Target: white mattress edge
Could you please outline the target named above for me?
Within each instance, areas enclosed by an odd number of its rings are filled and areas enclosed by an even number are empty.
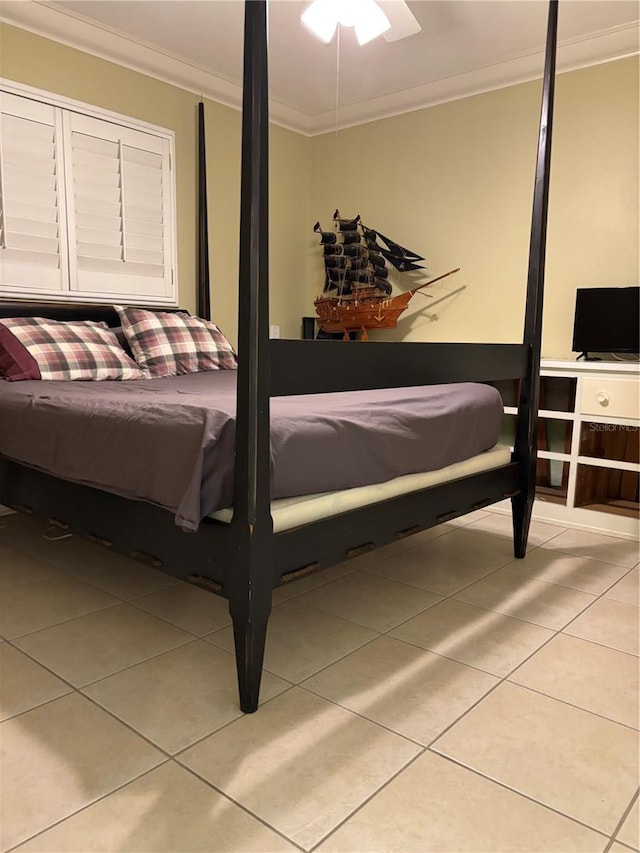
[[[508,446],[496,445],[491,449],[468,459],[431,472],[404,475],[383,483],[332,492],[320,493],[274,500],[271,504],[274,532],[281,532],[387,499],[438,485],[508,464],[511,460],[511,451]],[[233,508],[226,508],[209,515],[213,519],[227,523],[233,519]]]

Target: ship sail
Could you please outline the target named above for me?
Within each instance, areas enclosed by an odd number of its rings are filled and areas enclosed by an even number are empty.
[[[330,334],[340,333],[348,340],[350,332],[358,331],[365,340],[369,328],[395,328],[399,316],[406,309],[413,294],[441,278],[458,271],[457,269],[394,297],[389,279],[389,264],[400,273],[424,269],[417,261],[425,261],[424,257],[402,246],[379,232],[364,225],[359,214],[351,219],[342,218],[337,209],[333,214],[332,230],[324,230],[318,221],[314,226],[314,232],[319,234],[325,273],[322,294],[315,301],[318,326],[324,332]]]
[[[399,271],[404,272],[414,270],[423,269],[424,268],[415,262],[424,260],[424,257],[405,248],[391,240],[381,233],[367,228],[363,229],[365,237],[369,243],[377,247],[377,251]],[[379,242],[380,240],[384,245],[380,247]]]

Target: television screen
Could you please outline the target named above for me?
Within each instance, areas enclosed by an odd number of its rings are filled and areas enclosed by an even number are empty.
[[[638,353],[640,349],[640,287],[627,287],[623,288],[589,288],[577,290],[573,338],[573,352],[595,352],[604,353],[623,352]]]

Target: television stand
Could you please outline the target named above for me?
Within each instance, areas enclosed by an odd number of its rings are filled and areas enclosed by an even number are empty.
[[[576,361],[584,360],[586,362],[597,362],[603,360],[599,357],[595,356],[589,356],[587,352],[582,352],[576,357]]]

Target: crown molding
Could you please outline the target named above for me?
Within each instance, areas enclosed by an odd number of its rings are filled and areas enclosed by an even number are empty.
[[[39,0],[14,0],[1,4],[0,21],[26,30],[154,78],[237,110],[242,108],[242,87],[199,66],[139,40],[128,37],[105,26],[96,24],[70,11]],[[542,71],[543,55],[542,51],[511,58],[503,62],[341,108],[338,117],[337,128],[345,128],[429,107],[540,78]],[[620,59],[638,54],[638,26],[636,22],[558,44],[557,69],[561,73]],[[314,136],[336,130],[336,116],[333,110],[312,116],[270,99],[270,120],[275,124],[306,136]]]
[[[203,67],[131,37],[125,36],[103,25],[90,22],[85,18],[70,11],[39,0],[12,0],[0,3],[0,22],[17,27],[143,74],[237,110],[242,109],[242,86],[213,73]],[[305,135],[311,135],[311,117],[271,99],[270,104],[270,120],[275,124]]]
[[[388,95],[368,100],[346,107],[339,112],[337,127],[341,129],[395,116],[542,78],[544,55],[542,50],[469,72],[437,80]],[[636,22],[631,24],[592,34],[584,38],[558,44],[557,73],[564,73],[627,58],[639,54],[639,32]],[[335,131],[336,125],[335,111],[331,110],[313,116],[310,136]]]

